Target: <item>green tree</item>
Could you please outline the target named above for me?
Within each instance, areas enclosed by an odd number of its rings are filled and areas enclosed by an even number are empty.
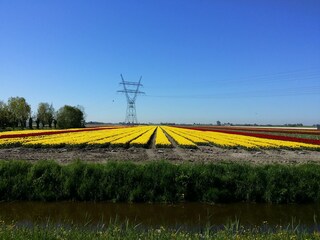
[[[45,127],[47,121],[46,117],[46,113],[47,109],[49,106],[49,104],[47,103],[39,103],[37,113],[37,118],[42,125],[42,128],[44,128],[44,125]]]
[[[25,128],[27,119],[29,118],[31,113],[31,109],[30,105],[26,102],[25,98],[21,97],[10,97],[8,101],[8,108],[11,116],[11,122],[13,123],[13,127],[18,127],[20,122],[20,124],[21,128]]]
[[[55,119],[53,119],[54,128],[57,128],[57,120]]]
[[[49,127],[50,128],[52,128],[52,124],[54,119],[55,111],[55,110],[52,104],[51,104],[47,110],[47,114],[46,114]]]
[[[29,128],[29,129],[33,129],[33,120],[31,116],[30,117],[28,122]]]
[[[10,124],[10,114],[7,104],[2,101],[0,101],[0,128],[4,128],[3,129],[9,126]]]
[[[53,107],[52,104],[50,105],[47,103],[39,103],[38,107],[37,116],[37,117],[42,125],[42,129],[46,125],[48,124],[50,128],[52,127],[52,123],[54,118],[54,112],[55,112]]]
[[[77,107],[69,106],[70,105],[66,105],[59,109],[59,110],[57,113],[57,124],[59,128],[77,128],[84,127],[85,122],[84,119],[85,114],[83,108],[82,110]]]
[[[36,124],[36,128],[39,129],[40,127],[40,122],[39,118],[36,118],[36,122],[35,120]]]

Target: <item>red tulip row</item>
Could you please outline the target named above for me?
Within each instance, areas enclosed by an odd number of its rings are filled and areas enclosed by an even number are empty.
[[[229,127],[225,127],[221,126],[222,127],[216,126],[208,126],[204,127],[197,127],[197,128],[205,130],[215,130],[238,131],[242,131],[261,132],[279,133],[292,134],[303,134],[316,135],[320,135],[320,131],[313,129],[291,129],[271,128],[265,128],[245,127],[232,127],[234,126]]]

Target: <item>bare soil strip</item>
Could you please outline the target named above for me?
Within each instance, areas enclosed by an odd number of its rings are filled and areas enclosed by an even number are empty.
[[[203,163],[227,161],[235,162],[244,162],[258,164],[268,164],[272,163],[289,164],[315,163],[320,164],[320,153],[316,151],[302,150],[268,150],[250,151],[242,149],[225,149],[212,146],[199,146],[198,149],[186,149],[178,147],[170,148],[138,148],[130,147],[129,149],[119,148],[32,148],[0,148],[0,160],[26,160],[30,161],[49,160],[54,160],[61,163],[69,163],[77,159],[90,162],[125,161],[144,162],[158,160],[167,160],[176,163],[186,162]],[[172,139],[168,139],[174,143]]]
[[[155,153],[156,151],[155,142],[157,131],[158,130],[155,130],[149,141],[148,148],[146,149],[146,153],[149,159],[156,159],[157,157],[156,153]]]

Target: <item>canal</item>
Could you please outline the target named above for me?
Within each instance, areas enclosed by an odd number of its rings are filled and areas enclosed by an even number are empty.
[[[93,225],[108,224],[116,221],[121,223],[127,220],[133,224],[138,224],[144,227],[157,227],[162,226],[170,228],[180,228],[192,230],[199,230],[207,225],[220,227],[231,221],[239,220],[242,225],[249,226],[260,226],[266,224],[272,227],[281,225],[285,227],[293,223],[314,230],[320,230],[320,204],[287,204],[283,205],[269,204],[238,203],[228,204],[216,204],[212,205],[201,203],[159,204],[149,204],[143,203],[139,204],[95,202],[0,202],[0,220],[9,223],[13,221],[18,225],[25,225],[42,224],[48,221],[54,224],[61,224],[70,223],[81,226],[84,225]]]

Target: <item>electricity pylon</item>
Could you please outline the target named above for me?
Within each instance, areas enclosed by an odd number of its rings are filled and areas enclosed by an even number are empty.
[[[143,86],[140,82],[141,82],[142,77],[140,77],[139,82],[131,82],[125,81],[122,75],[121,73],[121,77],[122,81],[121,80],[120,84],[123,85],[123,90],[119,90],[116,92],[125,93],[127,101],[127,107],[126,114],[125,123],[130,124],[136,124],[138,123],[137,118],[135,103],[136,99],[139,94],[144,94],[144,92],[140,91],[139,90],[140,87]],[[131,89],[127,88],[130,87],[131,87]]]

